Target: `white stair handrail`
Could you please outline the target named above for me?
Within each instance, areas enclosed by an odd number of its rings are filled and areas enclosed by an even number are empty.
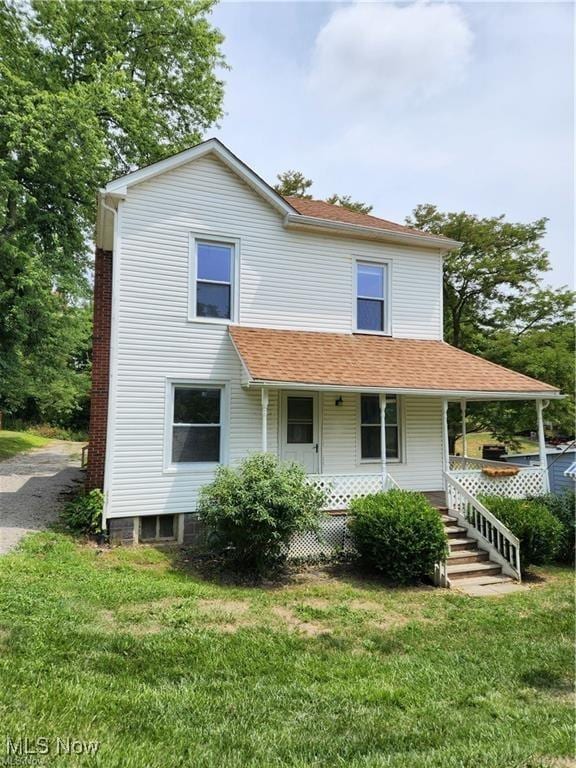
[[[456,479],[451,473],[444,472],[446,485],[449,514],[455,514],[459,522],[466,527],[469,536],[479,540],[489,553],[490,559],[500,563],[504,572],[521,581],[520,554],[520,543],[517,537]]]

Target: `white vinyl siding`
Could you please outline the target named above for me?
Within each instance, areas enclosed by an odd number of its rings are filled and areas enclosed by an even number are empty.
[[[109,517],[191,512],[195,507],[199,488],[213,477],[213,469],[173,473],[165,465],[167,381],[189,381],[208,387],[224,385],[229,409],[228,434],[224,441],[225,463],[235,464],[248,454],[261,449],[261,393],[242,389],[242,368],[224,323],[190,320],[190,238],[210,238],[240,243],[238,322],[247,325],[352,333],[354,325],[354,266],[357,259],[386,259],[391,265],[391,331],[396,337],[441,338],[441,257],[437,252],[327,235],[289,231],[282,227],[282,216],[217,160],[206,157],[130,189],[120,209],[118,226],[120,245],[114,259],[116,293],[114,299],[114,366],[110,399],[111,414],[108,438],[107,513]],[[411,475],[405,463],[389,469],[423,488],[440,487],[440,406],[427,399],[417,406],[414,398],[406,399],[406,436]],[[349,395],[343,395],[345,406],[337,408],[340,423],[324,422],[324,434],[333,436],[325,449],[325,471],[374,471],[373,465],[359,465],[356,452],[357,414]],[[268,416],[268,450],[278,451],[278,394],[271,391]],[[339,434],[351,429],[351,435],[343,443]],[[410,450],[411,428],[417,442]],[[350,424],[343,417],[355,410]],[[333,396],[322,395],[324,404]],[[350,464],[349,447],[354,458]]]
[[[419,490],[437,490],[442,488],[443,477],[442,456],[442,405],[441,398],[409,396],[400,396],[399,401],[399,412],[402,425],[401,434],[401,461],[387,462],[387,472],[404,488]],[[327,474],[366,474],[377,473],[380,469],[380,462],[362,461],[359,428],[360,409],[359,396],[354,393],[342,393],[342,405],[335,407],[336,394],[323,393],[322,418],[322,471]]]

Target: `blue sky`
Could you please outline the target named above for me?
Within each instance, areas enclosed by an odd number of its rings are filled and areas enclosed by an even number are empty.
[[[574,195],[573,188],[573,83],[574,9],[571,3],[537,2],[409,3],[224,2],[215,8],[213,20],[226,36],[224,52],[232,69],[226,73],[226,114],[216,135],[266,180],[273,182],[277,173],[293,167],[314,180],[313,195],[322,198],[336,191],[373,204],[375,215],[401,222],[417,203],[432,202],[444,210],[465,210],[484,216],[505,213],[511,220],[528,221],[545,215],[550,219],[546,241],[553,269],[544,280],[555,285],[573,284]]]

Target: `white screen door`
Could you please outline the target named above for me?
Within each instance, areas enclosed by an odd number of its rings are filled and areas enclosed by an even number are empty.
[[[318,473],[319,461],[318,398],[317,393],[303,392],[297,394],[283,393],[282,400],[282,459],[290,461],[295,461],[302,465],[309,474]]]

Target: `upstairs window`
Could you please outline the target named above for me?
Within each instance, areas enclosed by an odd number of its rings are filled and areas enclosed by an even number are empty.
[[[193,296],[192,314],[197,318],[210,318],[218,320],[232,320],[234,313],[234,289],[236,248],[234,244],[209,240],[193,239],[194,253]]]
[[[387,333],[387,315],[388,311],[387,302],[387,265],[358,261],[356,267],[356,330],[377,333]]]
[[[218,388],[206,388],[176,385],[173,388],[173,415],[171,457],[172,463],[216,463],[221,461],[221,398],[222,390]]]
[[[381,460],[381,428],[379,395],[367,394],[361,396],[361,460]],[[400,431],[398,401],[396,395],[386,395],[385,427],[386,439],[386,459],[400,460]]]

